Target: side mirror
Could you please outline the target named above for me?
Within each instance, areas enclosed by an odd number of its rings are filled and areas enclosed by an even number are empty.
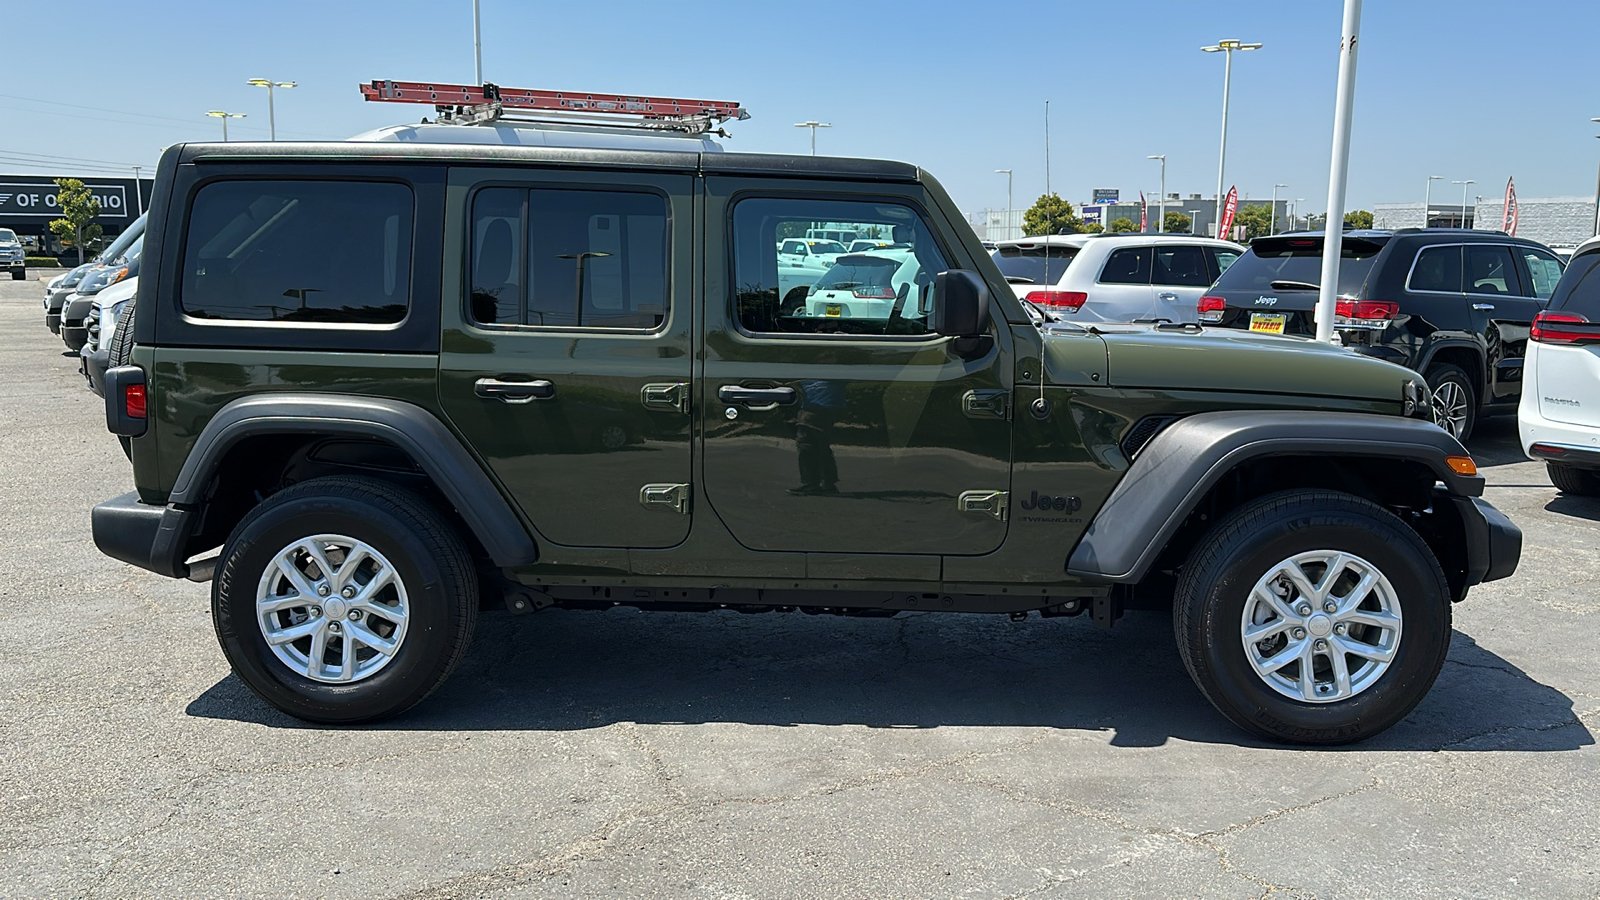
[[[989,308],[987,287],[979,276],[970,271],[956,269],[938,273],[935,279],[935,295],[930,324],[935,332],[941,335],[956,337],[976,337],[987,333]]]

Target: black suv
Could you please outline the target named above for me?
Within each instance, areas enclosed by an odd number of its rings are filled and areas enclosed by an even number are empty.
[[[1520,396],[1524,350],[1533,318],[1545,307],[1564,266],[1545,245],[1497,232],[1432,228],[1348,231],[1343,239],[1335,330],[1345,345],[1363,354],[1403,365],[1424,374],[1430,388],[1435,421],[1461,440],[1469,436],[1480,414],[1515,411]],[[1199,302],[1199,318],[1204,323],[1267,333],[1312,336],[1322,261],[1323,234],[1302,232],[1259,238]]]

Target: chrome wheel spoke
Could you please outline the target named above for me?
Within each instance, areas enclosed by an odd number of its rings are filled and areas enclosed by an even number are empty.
[[[268,643],[276,647],[291,643],[305,637],[315,634],[325,624],[319,619],[310,619],[301,623],[265,633]]]
[[[1353,640],[1346,638],[1334,638],[1334,646],[1343,654],[1348,654],[1357,656],[1377,662],[1386,663],[1391,662],[1395,654],[1394,649]]]
[[[1343,617],[1362,604],[1377,584],[1380,577],[1376,571],[1370,569],[1364,572],[1359,582],[1343,597],[1338,599],[1338,607],[1337,614]]]
[[[259,613],[271,613],[291,609],[316,605],[316,597],[307,597],[297,592],[289,595],[275,595],[258,601],[257,608]]]
[[[386,656],[392,655],[398,647],[397,642],[388,638],[381,637],[363,625],[353,623],[346,629],[347,635],[347,644],[354,644],[350,639],[358,641]]]
[[[337,570],[328,559],[320,540],[314,539],[303,542],[297,549],[303,550],[315,564],[320,574],[318,580],[332,583]]]
[[[1300,655],[1300,672],[1298,686],[1302,699],[1310,701],[1318,700],[1320,696],[1316,693],[1314,673],[1316,654],[1312,647],[1308,642]]]
[[[276,569],[293,587],[302,597],[317,597],[317,592],[312,583],[304,573],[299,570],[292,560],[292,554],[296,547],[290,547],[276,558]]]
[[[1247,627],[1244,633],[1244,640],[1248,643],[1254,644],[1267,640],[1288,630],[1293,626],[1293,622],[1280,617],[1260,626]]]
[[[328,630],[324,627],[319,627],[312,636],[312,641],[310,651],[307,656],[306,673],[308,677],[315,677],[321,674],[324,664],[328,640]],[[326,624],[319,621],[319,625]]]
[[[282,548],[262,574],[256,593],[257,624],[274,656],[289,669],[315,681],[338,684],[361,682],[386,666],[401,652],[407,632],[410,606],[407,588],[398,570],[380,551],[361,541],[337,534],[318,534],[299,539]]]
[[[355,643],[347,634],[341,642],[341,663],[340,676],[342,681],[349,681],[354,677],[356,664],[356,650]]]
[[[1393,614],[1360,609],[1356,609],[1340,617],[1342,621],[1349,624],[1369,625],[1384,629],[1393,629],[1397,627],[1400,621],[1398,616]]]
[[[1336,642],[1333,646],[1334,650],[1326,656],[1330,662],[1334,684],[1334,694],[1339,698],[1350,697],[1352,692],[1350,674],[1345,656]]]

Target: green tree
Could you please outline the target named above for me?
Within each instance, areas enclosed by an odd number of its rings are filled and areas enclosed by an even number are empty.
[[[68,178],[54,180],[58,188],[58,206],[64,218],[51,221],[49,227],[64,243],[77,248],[79,265],[83,264],[85,244],[92,242],[100,236],[103,228],[94,222],[101,210],[99,202],[81,180]]]
[[[1088,234],[1098,234],[1104,232],[1104,228],[1099,222],[1084,222],[1079,229],[1079,233]]]
[[[1190,233],[1192,229],[1192,218],[1183,212],[1173,211],[1166,214],[1164,222],[1164,231],[1171,233]]]
[[[1247,206],[1241,205],[1236,214],[1234,224],[1244,226],[1246,230],[1246,241],[1268,234],[1271,221],[1271,207],[1266,204],[1253,204]]]
[[[1051,192],[1040,197],[1031,208],[1024,213],[1023,225],[1026,235],[1033,236],[1081,232],[1084,223],[1075,214],[1071,204],[1061,199],[1057,193]]]
[[[1127,217],[1120,217],[1110,222],[1108,230],[1112,233],[1128,233],[1137,232],[1139,228],[1137,223]]]
[[[1344,218],[1344,223],[1351,228],[1360,229],[1372,229],[1374,220],[1372,211],[1362,210],[1355,210],[1346,214]]]

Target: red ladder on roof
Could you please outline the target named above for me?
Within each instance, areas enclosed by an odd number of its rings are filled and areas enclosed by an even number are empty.
[[[440,107],[491,107],[495,109],[588,115],[599,114],[618,114],[667,123],[701,120],[721,122],[731,119],[747,119],[750,115],[737,102],[626,95],[579,93],[499,87],[491,83],[472,85],[375,80],[359,87],[366,101],[424,103]]]

